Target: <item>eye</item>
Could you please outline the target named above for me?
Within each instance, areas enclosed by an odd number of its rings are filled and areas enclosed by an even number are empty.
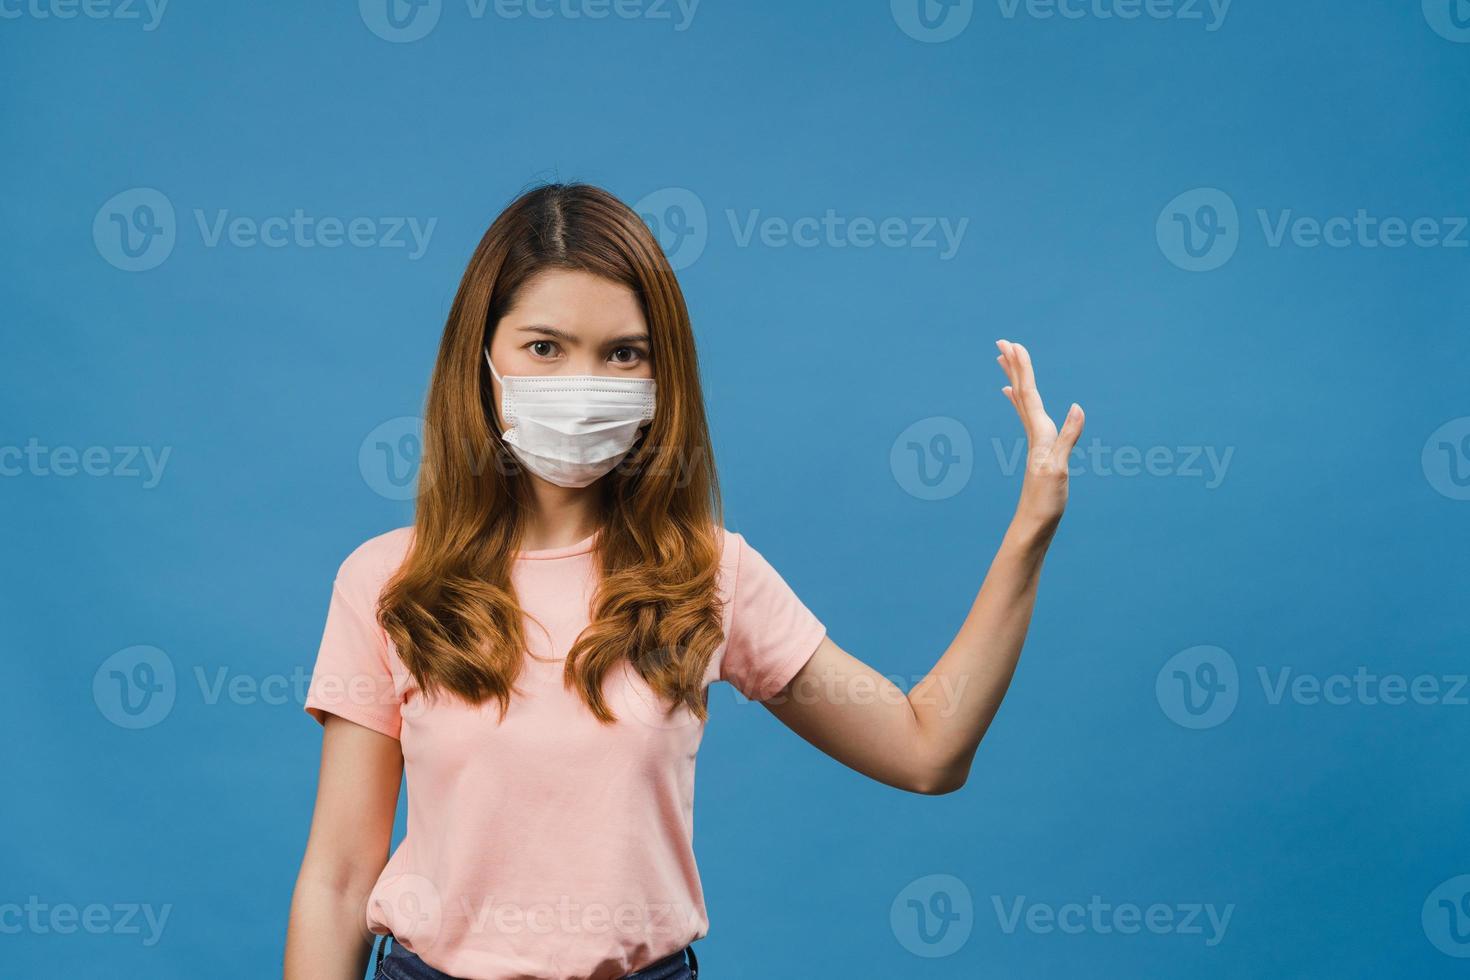
[[[613,359],[616,363],[625,364],[635,364],[642,360],[645,355],[639,348],[628,346],[623,346],[613,351]],[[623,354],[631,355],[627,357],[619,357]]]
[[[539,349],[543,347],[556,348],[556,342],[542,339],[534,341],[525,346],[532,352],[534,356],[541,357],[549,357],[553,356],[552,351],[546,351]]]

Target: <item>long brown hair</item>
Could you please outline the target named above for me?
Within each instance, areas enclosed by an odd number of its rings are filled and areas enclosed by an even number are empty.
[[[424,695],[453,694],[475,705],[495,698],[505,716],[527,647],[510,573],[532,496],[528,475],[502,441],[483,351],[522,287],[538,274],[555,269],[586,271],[626,286],[638,296],[649,329],[652,367],[658,394],[655,418],[628,456],[599,482],[598,581],[589,623],[566,656],[564,680],[603,722],[615,721],[601,688],[609,669],[628,662],[673,711],[682,704],[703,721],[706,715],[702,678],[723,636],[717,586],[723,519],[689,315],[676,276],[646,223],[623,202],[600,188],[580,183],[552,183],[524,192],[496,218],[474,251],[452,304],[428,393],[413,539],[408,556],[383,592],[377,617]]]

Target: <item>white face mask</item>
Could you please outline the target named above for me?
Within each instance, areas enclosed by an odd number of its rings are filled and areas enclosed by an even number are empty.
[[[499,376],[486,348],[485,357],[493,376],[501,386],[501,411],[506,429],[502,436],[519,460],[533,473],[560,487],[585,487],[612,470],[632,448],[642,423],[654,418],[656,385],[654,379],[577,375]]]

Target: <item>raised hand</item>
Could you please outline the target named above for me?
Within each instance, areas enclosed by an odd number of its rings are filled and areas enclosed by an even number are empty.
[[[996,341],[1000,354],[997,359],[1011,383],[1001,389],[1019,414],[1028,441],[1027,466],[1016,516],[1046,528],[1054,528],[1064,512],[1068,497],[1068,459],[1082,431],[1085,417],[1081,406],[1072,402],[1060,431],[1048,415],[1037,387],[1030,356],[1022,345],[1003,340]]]

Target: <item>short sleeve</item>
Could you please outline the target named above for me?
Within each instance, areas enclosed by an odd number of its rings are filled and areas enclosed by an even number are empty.
[[[390,648],[387,636],[370,611],[377,601],[359,596],[363,589],[354,587],[352,569],[345,563],[333,584],[324,631],[304,706],[306,711],[322,725],[328,712],[388,736],[398,738],[401,726],[401,705],[390,664]]]
[[[738,551],[729,635],[719,674],[750,700],[763,701],[777,695],[808,661],[827,632],[824,625],[761,554],[736,533]]]

